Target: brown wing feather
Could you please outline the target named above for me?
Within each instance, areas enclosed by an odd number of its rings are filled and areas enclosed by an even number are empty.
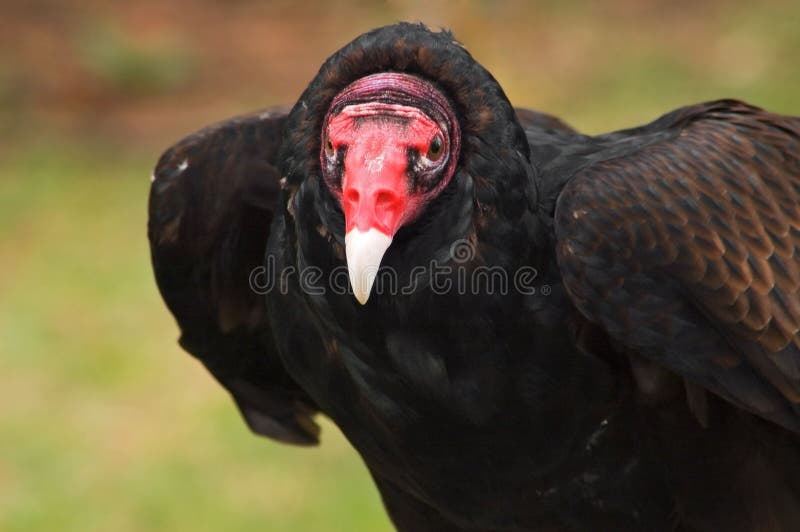
[[[263,299],[250,287],[250,273],[263,264],[268,236],[279,189],[279,174],[275,165],[287,110],[278,108],[252,115],[232,119],[206,128],[180,141],[161,156],[154,173],[150,196],[148,232],[155,275],[164,300],[181,327],[180,345],[199,359],[232,395],[251,429],[255,432],[287,443],[309,444],[317,442],[318,429],[311,418],[317,410],[312,400],[298,387],[285,371],[275,349]]]
[[[557,214],[558,256],[568,290],[584,315],[603,324],[614,336],[734,402],[793,429],[800,430],[800,302],[800,119],[772,114],[740,102],[724,101],[687,108],[674,114],[665,128],[669,133],[631,153],[594,163],[576,174],[559,199]]]

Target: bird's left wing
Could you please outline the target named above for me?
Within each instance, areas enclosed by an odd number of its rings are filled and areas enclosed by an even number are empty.
[[[778,116],[740,102],[726,100],[679,109],[646,127],[609,137],[616,146],[607,157],[584,165],[564,188],[556,208],[557,257],[566,288],[579,310],[623,345],[756,414],[800,433],[800,118]]]
[[[276,109],[228,120],[204,129],[178,142],[162,155],[154,172],[149,204],[148,233],[155,276],[163,298],[175,317],[181,330],[180,345],[202,361],[219,382],[230,392],[251,429],[255,432],[287,443],[312,444],[317,442],[318,428],[312,418],[317,406],[286,372],[277,353],[263,298],[251,284],[254,275],[263,264],[272,217],[277,204],[280,178],[276,163],[287,111]]]

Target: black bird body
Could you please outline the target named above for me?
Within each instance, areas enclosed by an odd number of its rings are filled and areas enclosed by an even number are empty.
[[[581,135],[551,116],[512,108],[494,79],[445,33],[434,33],[418,25],[400,24],[367,33],[330,58],[289,115],[276,111],[220,123],[182,141],[161,156],[151,195],[149,231],[158,286],[182,328],[181,344],[201,360],[231,393],[255,432],[292,443],[314,443],[318,432],[311,418],[318,410],[333,419],[358,451],[377,483],[394,524],[401,530],[795,530],[800,524],[800,450],[798,417],[800,244],[800,120],[770,114],[740,102],[722,101],[682,108],[644,127],[595,137]],[[334,97],[352,81],[383,70],[404,72],[434,81],[450,99],[461,124],[461,150],[453,179],[416,219],[400,228],[382,259],[374,295],[362,306],[347,290],[343,210],[319,173],[322,121]],[[266,296],[253,290],[258,270]]]

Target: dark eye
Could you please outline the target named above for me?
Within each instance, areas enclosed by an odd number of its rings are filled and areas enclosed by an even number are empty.
[[[437,135],[431,140],[426,156],[430,161],[438,161],[442,156],[444,152],[444,142],[441,135]]]
[[[335,151],[332,142],[327,134],[324,139],[324,148],[326,156],[331,157],[333,157]]]

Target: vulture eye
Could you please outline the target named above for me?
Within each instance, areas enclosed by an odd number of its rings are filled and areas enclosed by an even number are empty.
[[[441,135],[437,135],[431,140],[426,156],[429,160],[434,162],[439,160],[442,156],[444,152],[444,143]]]
[[[335,151],[331,139],[330,141],[330,137],[326,135],[324,141],[324,148],[326,156],[331,157],[333,157]]]

